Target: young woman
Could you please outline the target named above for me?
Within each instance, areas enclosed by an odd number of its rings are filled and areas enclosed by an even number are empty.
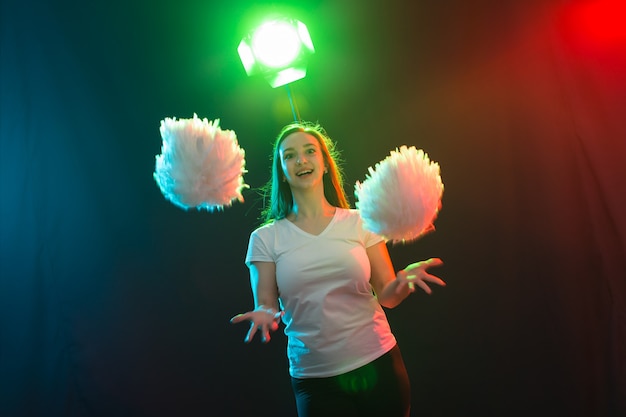
[[[250,342],[258,331],[263,342],[270,341],[270,332],[278,329],[280,319],[284,322],[288,345],[289,368],[299,417],[357,416],[404,417],[409,415],[410,403],[409,381],[401,354],[381,306],[392,308],[401,303],[414,289],[415,284],[430,294],[427,282],[445,286],[442,280],[426,272],[426,268],[443,264],[436,258],[412,264],[395,274],[385,242],[382,238],[364,229],[358,211],[349,208],[343,187],[343,181],[334,145],[320,126],[306,123],[295,123],[284,127],[275,141],[272,166],[272,179],[268,184],[271,205],[265,210],[266,223],[251,234],[246,260],[250,273],[255,309],[232,318],[233,324],[248,320],[251,326],[244,341]]]

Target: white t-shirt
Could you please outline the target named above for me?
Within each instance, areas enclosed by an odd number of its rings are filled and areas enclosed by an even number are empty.
[[[371,268],[365,249],[382,241],[381,237],[363,229],[359,211],[337,208],[334,217],[324,231],[318,235],[309,234],[285,218],[260,227],[251,234],[246,260],[247,265],[255,261],[274,262],[276,266],[276,277],[281,307],[284,311],[285,334],[288,338],[288,356],[291,376],[298,378],[327,377],[338,375],[360,367],[381,356],[395,346],[396,341],[390,329],[385,313],[373,294],[370,284]]]

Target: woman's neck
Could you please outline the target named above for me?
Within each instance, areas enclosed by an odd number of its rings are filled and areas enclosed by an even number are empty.
[[[320,194],[312,192],[307,193],[293,193],[293,206],[291,212],[287,217],[292,221],[297,220],[313,219],[333,216],[335,212],[335,207],[330,204],[322,193]]]

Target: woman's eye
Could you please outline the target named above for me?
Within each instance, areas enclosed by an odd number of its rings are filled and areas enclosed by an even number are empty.
[[[307,150],[308,155],[309,154],[311,154],[315,153],[316,150],[313,148],[311,148]]]
[[[284,161],[285,160],[292,158],[292,154],[284,154],[283,157]]]

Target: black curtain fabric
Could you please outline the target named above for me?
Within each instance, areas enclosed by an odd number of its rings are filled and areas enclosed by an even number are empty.
[[[3,0],[1,13],[0,226],[0,416],[293,416],[295,411],[286,364],[284,335],[277,333],[269,344],[244,345],[245,326],[231,326],[227,319],[252,305],[244,258],[248,236],[257,224],[262,202],[255,190],[267,180],[272,137],[292,117],[284,90],[272,90],[263,80],[246,77],[235,51],[250,12],[284,6],[307,23],[317,49],[306,78],[293,85],[303,118],[321,122],[345,154],[348,191],[373,165],[402,143],[424,149],[441,167],[445,191],[436,231],[411,244],[389,246],[396,268],[430,256],[440,256],[446,264],[435,272],[449,283],[431,296],[416,294],[387,314],[405,358],[412,384],[413,416],[622,416],[626,414],[626,54],[625,8],[619,1],[419,2],[352,2],[308,1],[300,3],[183,1],[175,4]],[[166,117],[190,117],[196,112],[234,130],[247,154],[246,201],[216,213],[179,210],[164,199],[153,180],[154,156],[160,152],[159,121]]]

